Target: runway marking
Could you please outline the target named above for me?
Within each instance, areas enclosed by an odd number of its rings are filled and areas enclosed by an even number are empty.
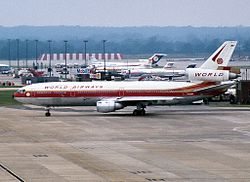
[[[11,176],[15,177],[18,181],[23,182],[25,182],[22,178],[17,175],[9,169],[3,165],[1,164],[0,163],[0,167],[10,174]]]
[[[122,119],[122,117],[116,116],[104,116],[106,117],[101,116],[101,117],[98,118],[105,119]]]

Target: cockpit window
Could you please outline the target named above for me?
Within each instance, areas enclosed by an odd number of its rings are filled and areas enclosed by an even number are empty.
[[[25,93],[25,89],[19,89],[18,88],[17,93]]]

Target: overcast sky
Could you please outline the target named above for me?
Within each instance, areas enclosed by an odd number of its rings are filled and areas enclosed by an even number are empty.
[[[250,0],[0,0],[0,25],[5,26],[28,25],[42,26],[47,25],[69,25],[92,26],[161,26],[185,26],[189,25],[194,26],[238,26],[236,25],[250,26]]]

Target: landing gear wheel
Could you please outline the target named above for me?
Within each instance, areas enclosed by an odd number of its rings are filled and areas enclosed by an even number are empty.
[[[46,117],[50,117],[51,115],[51,113],[50,112],[46,112],[45,115]]]
[[[205,105],[209,105],[209,100],[206,98],[204,98],[203,101]]]
[[[143,116],[146,114],[145,110],[143,108],[140,112],[140,115]]]
[[[133,115],[136,116],[144,116],[146,114],[145,107],[146,109],[146,105],[143,103],[139,103],[138,102],[137,107],[133,112]]]
[[[46,117],[50,117],[51,115],[50,110],[51,108],[49,106],[45,108],[46,112],[45,115]]]
[[[136,109],[133,111],[133,115],[136,116],[144,116],[146,113],[144,109],[139,109],[141,110]]]
[[[133,115],[136,116],[137,116],[139,112],[138,111],[136,108],[133,112]]]
[[[234,95],[231,95],[230,98],[229,102],[230,100],[230,104],[236,104],[236,102],[237,104],[236,99]]]

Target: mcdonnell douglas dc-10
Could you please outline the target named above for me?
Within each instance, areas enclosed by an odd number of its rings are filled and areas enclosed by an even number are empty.
[[[229,80],[237,78],[237,74],[231,73],[227,70],[218,70],[219,67],[227,66],[237,43],[236,41],[226,41],[206,60],[200,68],[192,69],[187,72],[192,81],[190,82],[174,82],[166,81],[160,82],[152,81],[142,82],[144,81],[114,82],[103,81],[89,82],[62,82],[40,83],[26,86],[17,90],[14,95],[15,99],[21,102],[29,104],[44,106],[46,107],[46,116],[50,116],[50,108],[56,106],[96,106],[98,112],[108,113],[121,109],[127,106],[136,106],[136,108],[133,112],[133,115],[145,115],[145,107],[153,105],[167,105],[188,104],[206,98],[215,96],[223,93],[236,82]]]

